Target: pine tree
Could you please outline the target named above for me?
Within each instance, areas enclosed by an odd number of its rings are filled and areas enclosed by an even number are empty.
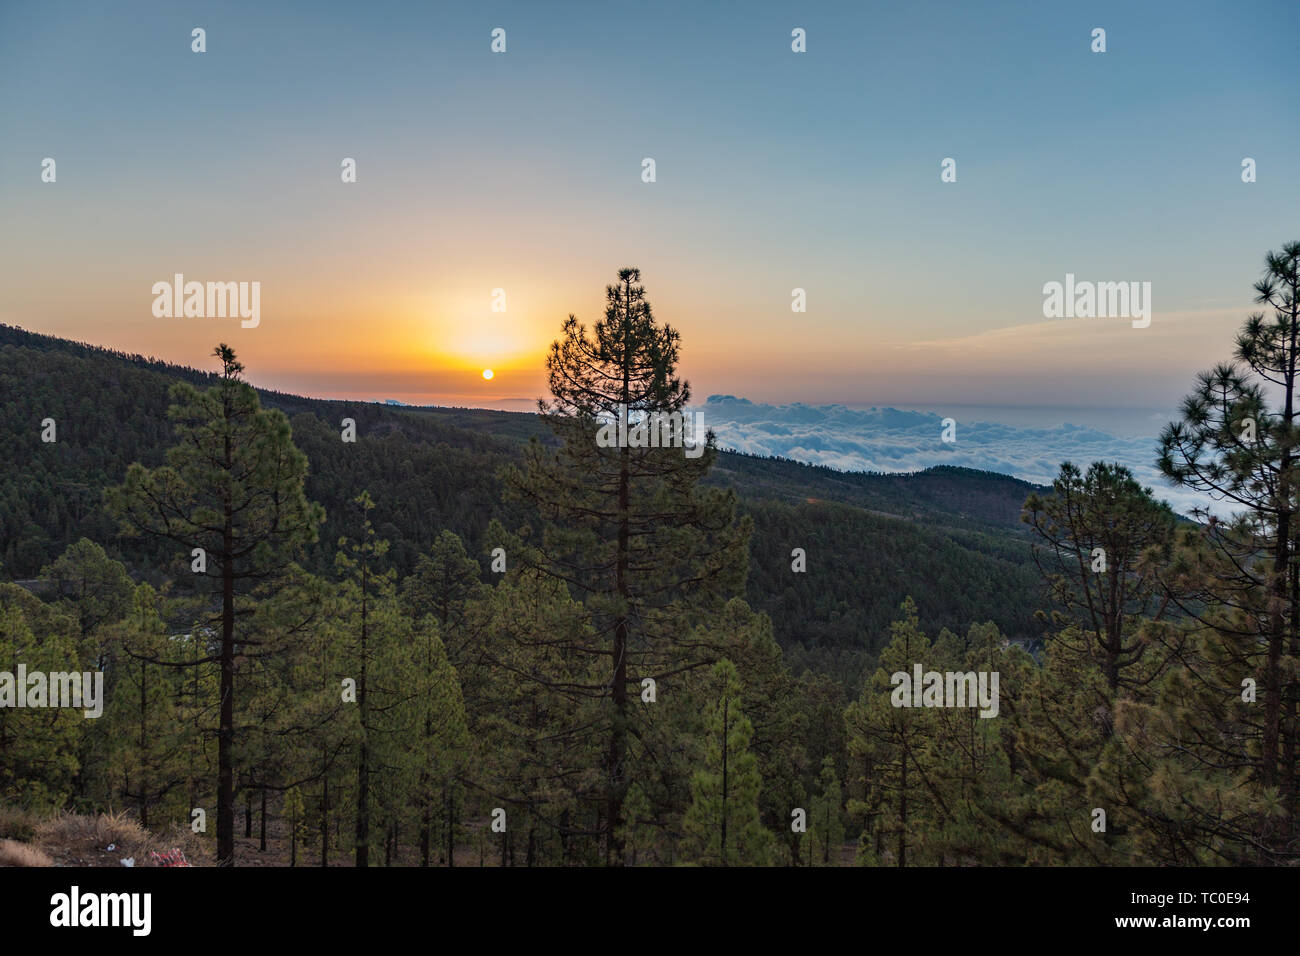
[[[400,676],[396,660],[406,635],[402,633],[403,622],[396,607],[393,571],[382,568],[389,543],[378,537],[368,517],[375,503],[364,490],[355,500],[361,531],[357,540],[340,539],[336,565],[343,579],[339,595],[341,607],[336,621],[343,633],[355,683],[357,750],[354,860],[357,867],[369,866],[372,815],[371,784],[378,765],[382,765],[390,715],[404,694],[395,684]]]
[[[131,615],[115,628],[120,650],[107,724],[113,752],[112,766],[120,782],[117,793],[137,809],[142,827],[150,827],[150,810],[174,792],[179,793],[186,780],[182,757],[187,748],[189,727],[177,718],[177,706],[182,682],[176,671],[152,662],[169,659],[172,651],[160,611],[161,598],[148,583],[136,586]]]
[[[322,635],[328,635],[329,583],[294,566],[270,587],[256,590],[257,610],[246,627],[245,651],[237,670],[242,692],[236,727],[241,740],[239,770],[247,801],[256,793],[260,800],[260,850],[266,852],[269,797],[316,780],[318,770],[302,743],[315,735],[336,732],[338,728],[327,726],[341,705],[337,685],[323,686],[319,666],[324,651]]]
[[[1091,828],[1088,770],[1095,765],[1109,711],[1096,706],[1107,685],[1097,664],[1089,657],[1070,656],[1065,648],[1087,644],[1078,634],[1050,642],[1041,668],[1023,649],[1007,641],[992,623],[972,626],[959,650],[950,649],[946,631],[936,642],[941,667],[999,674],[997,718],[987,719],[974,709],[945,709],[935,712],[935,733],[924,758],[933,785],[946,809],[929,841],[939,861],[952,865],[1095,864],[1105,859],[1110,838],[1097,839]]]
[[[654,320],[636,269],[624,269],[608,291],[605,317],[590,333],[570,315],[547,360],[552,402],[539,402],[540,412],[562,442],[556,452],[533,441],[523,469],[506,473],[512,496],[537,508],[546,524],[542,539],[520,557],[576,590],[591,616],[594,641],[569,644],[567,658],[581,678],[550,683],[576,697],[593,697],[607,702],[599,725],[591,729],[602,740],[604,780],[600,811],[607,863],[623,865],[623,802],[633,769],[628,752],[640,714],[628,693],[646,677],[657,679],[710,663],[713,655],[682,640],[701,615],[744,582],[749,524],[734,522],[734,497],[722,490],[697,487],[715,456],[712,436],[693,435],[698,451],[683,447],[647,447],[652,427],[661,446],[664,436],[650,416],[679,416],[688,409],[689,386],[676,377],[679,335]],[[592,659],[605,663],[609,671],[597,682],[585,677]],[[683,442],[684,424],[667,437]],[[625,441],[605,441],[613,433],[626,435]]]
[[[929,641],[921,631],[916,605],[909,596],[902,605],[903,617],[891,626],[892,641],[882,650],[877,671],[865,682],[860,698],[845,709],[850,767],[855,793],[850,808],[864,823],[859,855],[861,863],[878,864],[891,860],[898,868],[924,861],[916,858],[919,841],[935,818],[935,808],[925,786],[927,741],[934,736],[936,720],[934,709],[894,705],[891,699],[897,689],[891,675],[901,672],[911,677],[915,663],[928,670],[932,658]]]
[[[481,606],[487,599],[487,588],[480,580],[480,567],[466,552],[460,537],[446,529],[440,532],[429,552],[418,557],[414,571],[401,583],[405,610],[417,621],[427,618],[430,624],[420,630],[429,637],[422,645],[433,655],[435,644],[456,676],[464,734],[479,729],[474,725],[483,708],[484,687],[488,677],[487,650]],[[446,837],[445,854],[448,866],[454,865],[454,844],[459,814],[457,810],[460,795],[459,766],[453,763],[436,772],[432,765],[424,766],[418,839],[422,865],[429,865],[434,844],[433,823],[441,816]],[[438,733],[431,723],[422,730],[424,740],[433,741]],[[432,709],[425,712],[428,722],[436,718]],[[465,739],[456,745],[457,751],[471,742]],[[436,663],[430,658],[425,669],[432,669]]]
[[[1129,862],[1162,866],[1278,864],[1290,861],[1285,845],[1274,842],[1287,831],[1287,816],[1277,788],[1261,788],[1256,777],[1260,750],[1259,705],[1242,690],[1243,658],[1261,656],[1259,647],[1247,649],[1239,638],[1240,626],[1229,623],[1222,629],[1199,628],[1187,635],[1178,666],[1162,676],[1149,699],[1121,701],[1116,711],[1114,734],[1107,742],[1089,784],[1097,805],[1119,808]]]
[[[1185,612],[1239,646],[1262,645],[1262,652],[1241,658],[1248,676],[1259,679],[1261,718],[1251,724],[1254,783],[1265,790],[1277,787],[1287,823],[1279,829],[1262,816],[1256,826],[1262,858],[1294,856],[1300,835],[1300,680],[1295,662],[1300,656],[1300,525],[1296,490],[1300,483],[1300,410],[1295,402],[1300,368],[1300,241],[1266,255],[1263,277],[1254,284],[1255,301],[1269,311],[1249,315],[1237,338],[1234,360],[1199,375],[1194,392],[1182,404],[1182,420],[1168,425],[1161,437],[1159,467],[1176,484],[1205,493],[1233,515],[1229,518],[1201,512],[1209,557],[1199,563],[1200,576],[1179,598]]]
[[[0,760],[0,801],[46,812],[61,808],[71,795],[77,766],[78,742],[87,722],[82,712],[71,708],[17,707],[19,665],[24,665],[31,674],[76,671],[78,620],[68,609],[43,606],[40,600],[14,583],[0,584]]]
[[[507,574],[494,590],[490,601],[489,646],[491,682],[486,686],[484,712],[476,723],[482,738],[475,783],[491,800],[488,806],[511,806],[513,829],[522,835],[526,865],[549,862],[570,863],[582,858],[599,859],[597,854],[584,854],[575,843],[575,832],[597,832],[596,826],[578,824],[583,802],[599,791],[598,756],[586,728],[599,719],[599,699],[567,693],[566,681],[599,682],[598,661],[578,658],[589,670],[581,675],[567,656],[568,645],[593,641],[582,605],[572,599],[562,582],[524,566]]]
[[[85,667],[103,672],[106,698],[105,707],[108,713],[119,668],[120,648],[120,623],[132,614],[133,586],[124,566],[108,556],[103,547],[84,537],[70,545],[54,562],[42,569],[41,576],[51,584],[51,598],[74,613],[79,624],[78,655]],[[74,780],[74,799],[82,806],[111,797],[104,787],[111,772],[107,757],[115,742],[108,721],[98,720],[91,723],[79,737],[77,760],[78,770]]]
[[[283,803],[283,811],[288,823],[288,829],[290,841],[290,867],[297,866],[299,844],[305,841],[307,834],[305,806],[301,790],[295,786],[286,791]]]
[[[168,451],[166,465],[150,470],[137,463],[129,468],[123,485],[109,491],[110,508],[122,521],[125,534],[143,534],[170,541],[187,553],[199,548],[206,560],[206,573],[221,581],[220,643],[214,654],[197,662],[215,659],[219,664],[219,699],[217,815],[217,864],[234,864],[235,672],[242,641],[235,623],[242,597],[252,585],[283,573],[303,546],[314,540],[324,511],[307,500],[302,490],[307,468],[306,457],[293,445],[288,421],[281,412],[262,410],[256,393],[241,377],[243,368],[230,347],[222,344],[213,352],[223,365],[217,385],[203,392],[183,381],[172,387],[173,405],[168,409],[179,442]]]
[[[1154,649],[1139,626],[1143,620],[1160,620],[1170,603],[1147,551],[1168,552],[1173,543],[1175,516],[1167,504],[1155,500],[1149,488],[1144,489],[1125,466],[1094,462],[1084,475],[1071,462],[1064,462],[1053,484],[1053,496],[1030,495],[1024,507],[1023,520],[1030,525],[1042,544],[1032,552],[1055,601],[1065,610],[1059,622],[1076,624],[1068,633],[1086,637],[1069,652],[1098,662],[1113,694],[1148,682],[1154,667],[1135,667]],[[1128,675],[1129,668],[1141,673]]]
[[[85,538],[81,538],[69,547],[51,564],[42,569],[41,577],[49,582],[58,599],[69,603],[76,611],[83,637],[89,638],[101,625],[122,620],[132,611],[133,585],[122,564],[108,557],[103,547]],[[103,667],[106,662],[102,658],[98,666]]]
[[[808,826],[811,866],[838,866],[840,849],[844,842],[845,830],[842,818],[842,791],[835,769],[835,759],[828,754],[823,761],[819,778],[820,792],[810,807]]]
[[[432,847],[433,828],[440,806],[446,809],[445,825],[448,833],[448,866],[453,863],[455,824],[453,810],[460,776],[468,769],[470,750],[468,723],[459,677],[448,658],[435,616],[428,615],[410,623],[408,655],[403,665],[414,693],[407,706],[409,712],[403,721],[401,747],[414,762],[414,767],[403,767],[407,780],[405,805],[418,808],[418,837],[422,866],[429,866]]]
[[[771,862],[774,840],[762,824],[759,813],[761,783],[756,758],[750,750],[753,728],[741,709],[741,687],[735,666],[725,658],[713,666],[708,683],[713,704],[705,740],[704,764],[692,780],[692,802],[685,815],[683,825],[690,838],[695,859],[706,865],[765,865]]]
[[[804,804],[809,761],[805,741],[808,737],[808,715],[802,707],[798,686],[790,674],[767,615],[756,612],[741,598],[732,598],[723,609],[698,628],[692,640],[699,648],[708,648],[716,657],[731,660],[736,666],[742,690],[741,706],[753,729],[751,749],[757,758],[759,774],[765,783],[759,803],[764,824],[775,833],[797,837],[790,828],[791,809]],[[834,713],[835,722],[825,738],[819,738],[839,759],[843,750],[842,704]],[[671,705],[675,696],[671,684],[665,688],[667,703]],[[680,733],[685,729],[676,725],[664,727],[664,733]],[[663,793],[662,800],[669,803],[672,795]]]

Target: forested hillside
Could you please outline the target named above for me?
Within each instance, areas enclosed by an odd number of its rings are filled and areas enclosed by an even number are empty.
[[[689,409],[689,386],[676,376],[680,335],[653,318],[636,269],[622,269],[592,330],[569,318],[547,358],[550,397],[532,417],[314,400],[254,390],[233,348],[215,347],[214,376],[5,329],[0,347],[5,568],[0,590],[0,840],[37,832],[56,810],[128,810],[142,827],[189,827],[203,853],[224,867],[279,846],[288,865],[657,865],[1292,864],[1300,860],[1300,684],[1296,659],[1300,560],[1293,501],[1297,405],[1271,409],[1259,380],[1297,384],[1300,242],[1269,256],[1257,297],[1273,314],[1248,318],[1237,342],[1237,362],[1204,374],[1159,443],[1158,466],[1171,481],[1240,506],[1233,518],[1186,522],[1117,463],[1063,464],[1050,489],[954,468],[912,476],[854,475],[727,454],[705,443],[606,441],[612,414],[644,431]]]
[[[878,649],[900,602],[911,594],[934,624],[958,630],[971,621],[991,621],[1016,640],[1031,642],[1042,636],[1031,615],[1040,587],[1019,517],[1021,505],[1034,486],[1007,476],[943,466],[913,475],[849,474],[802,463],[722,452],[705,484],[734,488],[754,522],[747,595],[750,605],[770,615],[778,642],[799,661],[852,685]],[[102,505],[103,490],[121,480],[130,462],[158,466],[172,441],[167,389],[177,380],[211,385],[213,374],[0,326],[0,437],[13,452],[0,478],[0,576],[29,581],[79,537],[101,542],[136,575],[157,585],[176,574],[179,557],[155,541],[123,538]],[[474,409],[414,408],[374,403],[327,401],[259,390],[262,404],[290,416],[294,442],[308,457],[307,495],[325,507],[326,521],[304,564],[317,572],[331,568],[336,540],[349,532],[348,505],[363,489],[371,491],[375,531],[390,544],[390,566],[405,577],[443,529],[456,533],[487,570],[486,532],[493,517],[512,530],[530,521],[529,509],[503,500],[499,469],[519,459],[529,438],[552,441],[537,415]],[[339,455],[341,419],[356,421],[357,442]],[[57,422],[58,442],[42,444],[39,425],[47,416]],[[791,574],[791,551],[798,546],[808,554],[808,572]]]

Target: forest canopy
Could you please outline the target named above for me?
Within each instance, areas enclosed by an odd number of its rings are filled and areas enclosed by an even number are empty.
[[[209,374],[0,328],[0,428],[14,454],[1,483],[0,670],[102,674],[103,716],[0,706],[0,803],[34,813],[126,807],[147,827],[189,828],[219,866],[267,849],[269,829],[289,844],[289,864],[422,865],[726,865],[1287,864],[1297,860],[1300,609],[1296,380],[1300,243],[1270,254],[1232,360],[1204,374],[1161,439],[1157,463],[1170,480],[1232,505],[1232,516],[1178,517],[1120,463],[1063,464],[1050,489],[958,468],[907,476],[855,475],[721,452],[710,434],[701,452],[596,439],[609,415],[684,412],[691,388],[677,373],[681,335],[653,315],[637,269],[621,269],[595,325],[566,320],[548,358],[551,394],[533,418],[311,400],[254,390],[233,348],[218,344]],[[956,704],[919,687],[898,705],[899,673],[967,678],[980,699]]]

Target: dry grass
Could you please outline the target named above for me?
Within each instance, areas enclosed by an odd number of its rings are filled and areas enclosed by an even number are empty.
[[[61,812],[36,825],[34,842],[60,865],[83,866],[120,866],[122,858],[134,858],[136,867],[154,866],[149,852],[164,852],[175,847],[182,849],[191,862],[200,865],[204,862],[205,849],[187,828],[172,826],[163,833],[153,833],[141,827],[135,819],[124,812],[106,813],[91,816]]]
[[[0,839],[0,867],[48,867],[53,865],[51,858],[38,847],[8,839]]]
[[[0,805],[0,839],[8,839],[21,842],[30,841],[33,837],[38,820],[36,816],[29,812],[18,808]]]
[[[102,813],[95,816],[88,816],[61,811],[38,825],[36,834],[44,842],[51,841],[71,843],[117,844],[121,845],[131,842],[139,842],[147,838],[147,834],[134,819],[122,812],[112,813]]]

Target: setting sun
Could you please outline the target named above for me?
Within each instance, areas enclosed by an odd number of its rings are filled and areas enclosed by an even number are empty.
[[[494,373],[492,369],[484,369],[482,373],[482,377],[486,380],[490,380],[494,377]]]

